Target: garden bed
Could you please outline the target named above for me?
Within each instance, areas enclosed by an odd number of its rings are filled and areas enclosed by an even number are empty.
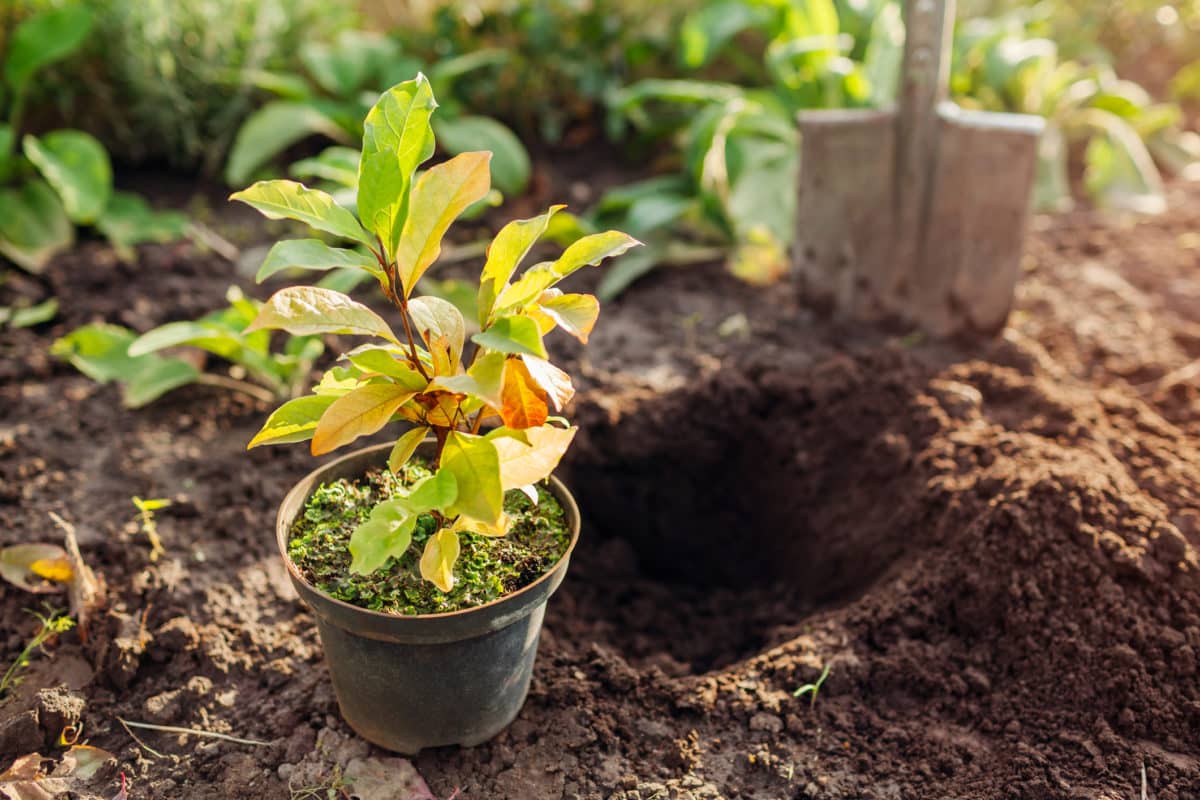
[[[710,266],[658,272],[607,308],[587,350],[562,349],[583,379],[573,415],[583,429],[564,471],[584,510],[584,531],[567,579],[550,604],[529,702],[515,724],[489,745],[424,752],[413,762],[439,798],[537,798],[1134,798],[1144,780],[1156,800],[1200,795],[1200,474],[1200,394],[1187,366],[1200,356],[1200,242],[1194,230],[1200,191],[1179,188],[1168,216],[1122,223],[1086,212],[1036,220],[1016,314],[1001,341],[942,345],[817,319],[795,303],[790,288],[749,289]],[[15,698],[0,705],[0,765],[34,749],[49,753],[64,696],[34,698],[37,689],[68,683],[91,743],[117,753],[135,798],[283,798],[336,779],[336,768],[370,751],[340,722],[311,618],[298,603],[274,552],[273,517],[280,498],[313,465],[303,446],[245,450],[267,407],[208,387],[188,386],[136,413],[121,410],[116,387],[99,387],[47,355],[52,338],[97,317],[141,330],[215,308],[237,273],[231,264],[183,245],[143,248],[138,265],[124,265],[96,244],[56,261],[46,278],[63,311],[53,325],[4,333],[0,350],[0,542],[59,540],[51,510],[77,526],[84,557],[108,585],[108,609],[92,623],[86,644],[73,632],[31,666]],[[0,658],[10,663],[33,631],[33,596],[7,590],[0,601]],[[129,500],[132,494],[174,500],[158,517],[167,555],[152,563]],[[216,731],[269,743],[258,746],[139,730],[153,757],[115,718]],[[792,694],[830,668],[816,698]],[[42,727],[24,712],[41,703]]]

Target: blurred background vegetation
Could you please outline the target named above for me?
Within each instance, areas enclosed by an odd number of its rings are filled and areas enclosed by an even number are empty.
[[[880,107],[892,102],[903,43],[902,5],[896,0],[380,0],[358,3],[317,0],[0,0],[0,57],[21,23],[50,10],[81,6],[90,11],[91,29],[79,47],[30,81],[15,141],[24,133],[70,127],[95,136],[119,167],[150,164],[240,186],[256,177],[285,174],[321,183],[348,202],[353,198],[362,113],[382,89],[421,70],[434,82],[440,103],[438,139],[446,151],[494,149],[496,202],[524,193],[547,151],[619,153],[642,179],[609,191],[574,221],[578,226],[617,225],[650,244],[609,274],[601,293],[611,296],[654,265],[724,256],[735,271],[752,280],[768,280],[784,269],[791,237],[798,150],[792,117],[799,108]],[[1151,212],[1162,209],[1164,176],[1200,177],[1200,138],[1192,130],[1200,103],[1200,0],[959,0],[951,93],[965,107],[1040,114],[1050,121],[1042,148],[1036,200],[1042,209],[1064,209],[1081,199],[1115,209]],[[8,176],[30,168],[14,161]]]

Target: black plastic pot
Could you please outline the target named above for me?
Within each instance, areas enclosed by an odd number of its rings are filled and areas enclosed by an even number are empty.
[[[313,491],[323,483],[362,476],[369,468],[385,466],[391,444],[361,449],[313,471],[292,489],[281,504],[277,520],[277,542],[294,587],[314,613],[342,715],[359,736],[398,753],[411,754],[428,747],[479,744],[497,735],[515,719],[527,696],[546,603],[562,581],[579,534],[579,511],[573,498],[562,483],[550,477],[550,488],[565,510],[572,537],[566,553],[551,570],[525,588],[487,604],[458,612],[405,617],[371,611],[329,597],[305,581],[287,554],[288,531]]]

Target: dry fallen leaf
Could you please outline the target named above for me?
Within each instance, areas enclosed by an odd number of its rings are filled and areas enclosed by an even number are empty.
[[[73,576],[67,553],[63,548],[49,544],[20,544],[0,549],[0,577],[25,590],[36,593],[61,592],[64,583],[69,582]]]
[[[53,800],[68,791],[68,782],[60,778],[47,777],[41,768],[42,755],[35,753],[19,757],[4,773],[0,774],[0,796],[8,800]]]
[[[352,759],[346,767],[344,779],[350,788],[352,797],[358,800],[439,800],[432,793],[423,779],[408,760],[397,758]]]
[[[99,748],[86,745],[77,745],[71,747],[50,774],[45,773],[41,766],[44,759],[40,754],[32,753],[18,758],[0,777],[0,798],[7,800],[56,800],[71,791],[78,791],[81,783],[87,783],[108,763],[115,761],[113,754]]]

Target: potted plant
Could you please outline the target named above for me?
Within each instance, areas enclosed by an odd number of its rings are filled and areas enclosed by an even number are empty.
[[[270,249],[259,280],[280,269],[360,268],[373,276],[398,313],[399,333],[373,310],[336,291],[310,285],[281,289],[268,300],[247,330],[282,329],[294,335],[353,334],[372,339],[343,355],[307,396],[291,400],[272,413],[249,447],[310,440],[313,455],[326,454],[398,421],[409,424],[393,443],[359,450],[315,470],[292,489],[278,510],[277,541],[293,583],[315,614],[343,717],[366,739],[401,753],[447,744],[473,745],[493,737],[517,715],[528,689],[545,603],[563,578],[579,529],[578,511],[568,490],[551,475],[576,432],[557,412],[574,394],[570,377],[548,360],[542,337],[557,327],[585,343],[599,313],[592,295],[564,293],[554,287],[565,276],[639,244],[616,230],[587,236],[572,243],[557,259],[536,264],[514,279],[518,266],[562,207],[503,226],[489,248],[477,291],[477,333],[469,336],[463,312],[443,298],[413,295],[418,282],[439,256],[443,236],[454,219],[490,191],[489,152],[467,152],[418,173],[435,148],[429,119],[437,106],[427,80],[422,75],[387,90],[366,117],[355,217],[326,194],[290,181],[263,181],[231,196],[274,218],[292,218],[361,246],[337,249],[315,239],[282,241]]]

